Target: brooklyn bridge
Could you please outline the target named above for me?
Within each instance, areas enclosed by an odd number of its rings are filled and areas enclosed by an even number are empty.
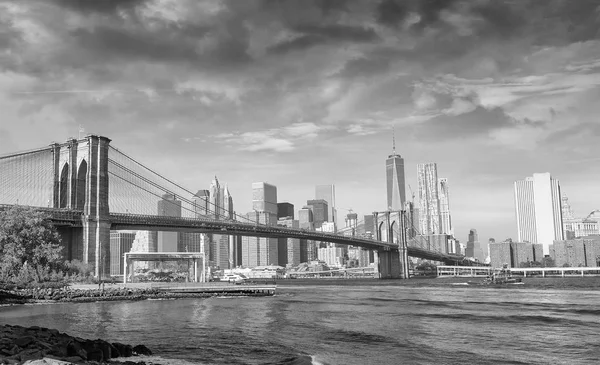
[[[376,272],[380,278],[408,278],[408,256],[438,261],[451,265],[474,264],[462,256],[449,253],[448,247],[432,247],[424,240],[415,239],[409,232],[410,225],[403,210],[374,213],[375,229],[375,239],[262,224],[239,215],[220,216],[218,210],[200,211],[191,191],[145,166],[111,145],[110,138],[96,135],[89,135],[80,139],[71,138],[64,143],[54,143],[46,147],[0,156],[0,210],[15,205],[27,205],[46,212],[59,230],[67,259],[78,259],[92,266],[97,277],[107,274],[110,267],[110,230],[141,230],[216,233],[242,236],[294,238],[356,246],[373,250]],[[174,197],[182,204],[181,217],[157,216],[157,203],[167,195]]]

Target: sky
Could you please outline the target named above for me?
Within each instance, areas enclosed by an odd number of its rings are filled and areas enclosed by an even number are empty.
[[[551,172],[569,198],[576,215],[583,216],[600,206],[599,171],[600,99],[600,0],[429,0],[336,1],[326,0],[201,1],[197,0],[0,0],[0,154],[40,147],[78,135],[80,129],[112,138],[111,144],[156,171],[192,190],[207,189],[215,175],[229,187],[237,212],[251,211],[251,182],[265,181],[278,186],[278,200],[291,202],[298,209],[312,198],[316,184],[335,184],[338,210],[342,218],[350,208],[361,215],[386,210],[385,160],[392,151],[392,129],[395,133],[396,150],[405,160],[407,196],[417,193],[417,163],[436,162],[439,176],[448,178],[451,212],[457,238],[465,242],[470,228],[478,229],[480,240],[516,238],[513,182],[537,172]]]

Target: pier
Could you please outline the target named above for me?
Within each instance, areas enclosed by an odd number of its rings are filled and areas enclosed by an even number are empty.
[[[513,276],[532,277],[572,277],[595,276],[600,276],[600,267],[549,267],[543,268],[540,267],[536,268],[507,268]],[[489,267],[443,266],[437,266],[437,277],[481,277],[489,275],[494,272],[495,268]]]

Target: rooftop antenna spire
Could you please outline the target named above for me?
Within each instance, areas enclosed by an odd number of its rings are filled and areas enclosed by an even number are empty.
[[[395,142],[395,127],[394,125],[392,126],[393,130],[393,155],[396,155]]]

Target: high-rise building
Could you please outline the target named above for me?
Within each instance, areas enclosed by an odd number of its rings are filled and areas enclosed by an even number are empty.
[[[280,238],[279,243],[278,254],[280,259],[278,264],[281,266],[289,265],[293,266],[297,266],[301,262],[301,258],[300,239],[292,238],[283,238],[284,242]],[[298,219],[297,221],[289,217],[278,219],[278,225],[290,228],[300,228]],[[286,253],[286,257],[284,261],[282,261],[282,255]],[[282,245],[285,244],[284,249],[282,253]]]
[[[253,209],[254,211],[271,213],[277,215],[277,190],[276,186],[263,182],[256,182],[252,184],[253,198]]]
[[[196,194],[192,198],[196,215],[196,217],[206,216],[213,210],[210,206],[210,190],[198,190]]]
[[[263,182],[257,182],[252,184],[253,198],[253,207],[254,211],[247,214],[248,221],[269,225],[277,225],[277,216],[278,212],[277,199],[277,190],[276,186]],[[278,265],[278,244],[279,242],[277,238],[252,237],[242,237],[242,264],[246,267],[251,267],[273,265]]]
[[[417,165],[418,181],[419,209],[419,233],[423,235],[440,234],[441,230],[440,203],[438,192],[438,186],[437,163],[423,163]]]
[[[295,216],[294,213],[294,205],[290,203],[286,202],[281,202],[283,203],[277,203],[277,215],[278,219],[289,217],[291,217],[293,220]]]
[[[475,229],[471,229],[468,236],[466,251],[466,257],[472,257],[479,260],[483,261],[484,259],[479,242],[478,237],[477,231]]]
[[[560,186],[559,181],[552,178],[550,173],[534,173],[532,177],[528,177],[524,180],[519,180],[514,182],[516,217],[517,224],[518,242],[541,243],[544,249],[544,254],[549,254],[549,248],[553,241],[563,239],[563,225]]]
[[[242,236],[242,263],[244,267],[248,267],[250,268],[258,266],[278,265],[278,239],[270,237],[266,238],[262,237],[250,237]],[[247,217],[250,221],[265,225],[277,225],[277,218],[276,213],[252,211],[254,212],[248,212]]]
[[[328,210],[328,221],[335,223],[337,227],[339,224],[337,220],[337,212],[335,206],[335,185],[317,185],[315,188],[315,200],[324,200],[327,202]]]
[[[450,212],[449,199],[449,193],[448,182],[447,178],[438,178],[438,192],[440,204],[440,217],[441,229],[440,233],[445,234],[452,235],[454,234],[453,229]]]
[[[176,198],[173,194],[165,194],[158,203],[158,216],[181,217],[182,209],[182,202]],[[179,232],[171,232],[159,231],[157,239],[158,252],[178,252]]]
[[[136,233],[127,232],[111,231],[110,234],[110,275],[124,275],[124,253],[130,252],[133,242],[136,237]]]
[[[309,262],[315,260],[317,257],[317,245],[315,241],[302,239],[304,240],[300,240],[300,262]],[[304,207],[298,211],[298,216],[299,228],[303,229],[314,232],[315,228],[313,216],[313,212],[310,207]]]
[[[327,201],[320,199],[316,199],[312,200],[308,200],[306,207],[309,207],[311,209],[313,216],[313,220],[315,228],[320,228],[323,223],[328,221],[328,208]]]
[[[399,211],[403,209],[406,201],[405,190],[405,182],[404,159],[396,153],[395,146],[395,136],[393,142],[393,152],[386,160],[386,173],[387,195],[387,210]]]

